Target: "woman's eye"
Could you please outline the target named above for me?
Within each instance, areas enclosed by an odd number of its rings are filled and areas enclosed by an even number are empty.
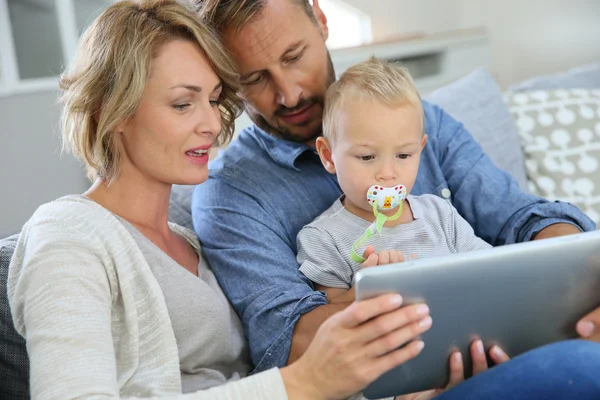
[[[217,107],[219,104],[219,100],[210,100],[211,107]]]
[[[173,105],[173,109],[174,108],[178,111],[184,111],[191,105],[188,103],[183,103],[181,104],[177,104]]]

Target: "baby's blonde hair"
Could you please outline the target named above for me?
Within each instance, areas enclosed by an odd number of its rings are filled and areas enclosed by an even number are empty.
[[[413,80],[407,68],[377,59],[373,57],[368,60],[356,64],[347,69],[336,82],[329,87],[326,93],[323,120],[323,136],[332,143],[336,137],[339,112],[348,102],[361,101],[377,101],[391,108],[397,108],[408,104],[423,113],[421,99]]]
[[[238,77],[233,63],[221,45],[216,35],[192,11],[176,0],[139,0],[135,1],[120,1],[112,5],[97,18],[83,36],[73,62],[61,77],[60,86],[64,91],[60,101],[64,106],[62,120],[63,143],[64,149],[69,150],[86,165],[88,177],[92,180],[99,178],[109,185],[116,179],[120,167],[121,155],[117,145],[115,129],[118,123],[131,117],[139,105],[151,71],[151,64],[163,45],[174,40],[184,40],[196,44],[205,55],[222,84],[222,93],[219,100],[219,107],[221,114],[221,132],[217,139],[217,144],[226,144],[233,137],[235,119],[241,112],[243,104],[238,95]]]

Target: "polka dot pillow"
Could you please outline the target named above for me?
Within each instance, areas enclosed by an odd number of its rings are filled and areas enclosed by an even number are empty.
[[[528,178],[529,190],[533,193],[551,200],[562,200],[576,205],[598,224],[600,224],[600,89],[589,90],[585,89],[537,91],[511,93],[506,96],[506,101],[516,123],[524,151],[525,163]]]

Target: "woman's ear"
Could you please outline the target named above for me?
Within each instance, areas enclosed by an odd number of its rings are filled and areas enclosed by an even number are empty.
[[[125,132],[128,121],[129,120],[123,120],[121,121],[120,121],[115,125],[114,132],[117,133],[122,134]]]
[[[316,141],[316,149],[318,153],[322,163],[325,168],[329,173],[334,174],[336,173],[335,164],[333,160],[332,152],[330,144],[328,140],[323,137],[319,137]]]
[[[312,10],[320,29],[321,29],[323,37],[325,41],[328,39],[328,30],[327,19],[322,9],[320,8],[318,0],[313,0]]]

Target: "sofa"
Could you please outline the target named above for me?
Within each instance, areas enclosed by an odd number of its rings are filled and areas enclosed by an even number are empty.
[[[486,152],[499,167],[513,175],[523,189],[552,200],[559,199],[569,201],[579,206],[598,223],[600,219],[600,160],[600,64],[585,66],[558,74],[538,77],[514,86],[503,93],[490,73],[484,69],[477,70],[465,77],[426,96],[426,100],[439,105],[451,115],[463,122]],[[19,235],[0,240],[0,347],[0,399],[28,399],[28,361],[24,339],[14,330],[6,293],[8,266]],[[193,186],[176,186],[173,190],[169,213],[172,221],[192,229],[190,205]]]

